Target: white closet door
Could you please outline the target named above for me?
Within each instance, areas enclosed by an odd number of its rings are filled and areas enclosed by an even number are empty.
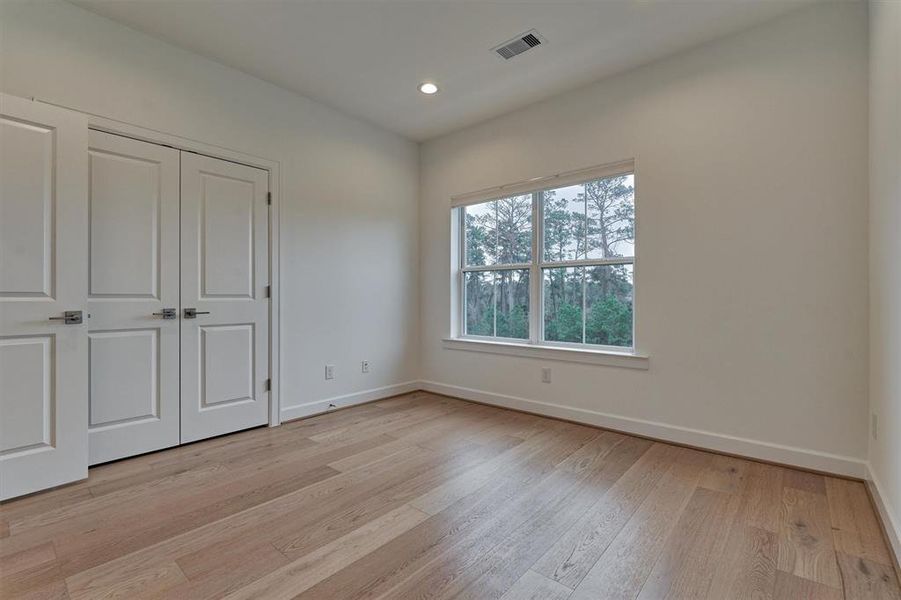
[[[0,500],[18,496],[87,477],[88,458],[87,437],[87,389],[88,361],[86,326],[87,266],[87,122],[83,115],[15,97],[0,94]],[[75,311],[68,321],[62,320],[65,311]]]
[[[181,275],[182,321],[181,344],[181,442],[188,442],[268,423],[269,394],[265,387],[269,371],[268,340],[269,333],[268,268],[268,173],[263,170],[184,152],[181,156]]]
[[[90,380],[89,391],[89,434],[90,464],[95,464],[179,444],[179,152],[174,149],[91,130],[89,156],[90,210],[89,269],[88,283]],[[163,310],[170,309],[171,319]]]

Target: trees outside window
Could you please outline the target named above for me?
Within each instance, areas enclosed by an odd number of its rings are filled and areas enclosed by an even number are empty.
[[[634,174],[624,173],[582,183],[503,198],[464,207],[461,211],[464,250],[462,260],[463,281],[464,335],[529,340],[536,343],[575,344],[629,348],[633,347],[633,272],[635,241]],[[532,315],[530,301],[534,297],[540,299],[539,315]],[[533,236],[534,222],[538,222],[540,230]]]
[[[529,339],[530,300],[529,271],[532,255],[532,194],[504,198],[466,207],[463,212],[465,239],[464,283],[466,335],[472,335],[517,339]]]

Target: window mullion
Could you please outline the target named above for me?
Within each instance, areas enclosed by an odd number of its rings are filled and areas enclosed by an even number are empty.
[[[489,265],[468,266],[461,269],[465,272],[488,272],[508,270],[517,270],[530,269],[532,265],[531,263],[517,263],[515,264]]]
[[[492,295],[493,315],[493,323],[492,336],[495,337],[497,336],[497,301],[498,279],[498,272],[494,271],[493,274]]]
[[[587,193],[585,193],[583,198],[584,202],[584,208],[583,212],[584,216],[584,232],[583,245],[584,259],[588,259],[589,231],[588,209],[587,204],[588,204]],[[584,275],[583,277],[583,284],[584,282]]]
[[[582,323],[582,344],[586,343],[586,330],[587,308],[587,290],[586,279],[587,267],[581,267],[582,273]]]
[[[582,317],[581,330],[581,343],[586,343],[586,317],[587,297],[586,274],[588,266],[582,266],[581,271],[582,276],[581,279],[582,305],[581,316]],[[583,244],[583,259],[588,260],[589,251],[588,253],[590,230],[588,215],[588,195],[586,191],[583,195],[584,207],[583,213],[584,217]]]
[[[500,232],[499,213],[498,209],[499,205],[499,199],[494,202],[494,248],[495,246],[494,256],[496,263],[500,263]],[[493,310],[493,323],[492,336],[497,337],[497,312],[498,308],[497,304],[498,288],[498,271],[493,272],[492,298]]]
[[[465,208],[458,208],[459,214],[459,230],[460,228],[458,243],[460,248],[459,257],[459,302],[460,302],[458,314],[459,321],[458,330],[460,335],[465,335],[467,326],[466,299],[466,274],[464,270],[466,263],[466,246],[467,242],[465,228],[466,223],[465,214]]]
[[[543,245],[543,200],[541,192],[532,192],[532,251],[530,273],[530,300],[529,337],[531,343],[538,343],[542,338],[541,326],[543,321],[543,300],[541,290],[542,283],[540,267],[539,266]]]
[[[584,259],[557,261],[541,262],[539,266],[543,268],[569,268],[582,267],[609,266],[633,264],[635,259],[631,256],[619,257],[603,259]]]

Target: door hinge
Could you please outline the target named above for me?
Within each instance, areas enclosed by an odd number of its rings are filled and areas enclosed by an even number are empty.
[[[270,205],[272,204],[272,196],[271,192],[267,192],[267,204]]]
[[[268,391],[267,392],[271,391],[271,379],[267,379],[264,384],[264,391]]]
[[[265,285],[264,296],[266,298],[271,298],[271,287],[272,286],[268,285],[266,287]]]

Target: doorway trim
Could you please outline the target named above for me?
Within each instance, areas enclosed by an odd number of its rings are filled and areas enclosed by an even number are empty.
[[[93,114],[75,108],[44,101],[35,97],[37,101],[82,113],[87,116],[89,129],[100,131],[224,160],[262,169],[269,173],[269,186],[271,197],[269,216],[270,319],[269,346],[269,376],[271,381],[269,401],[269,428],[281,425],[280,381],[281,365],[280,340],[280,263],[279,258],[280,200],[282,187],[280,161],[263,157],[169,133],[143,127]]]

